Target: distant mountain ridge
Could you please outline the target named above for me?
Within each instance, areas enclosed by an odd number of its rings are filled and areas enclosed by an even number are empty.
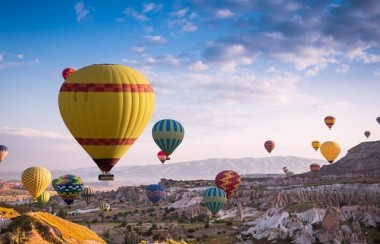
[[[65,171],[60,170],[56,171],[52,170],[53,179],[61,175],[70,173],[71,174],[78,175],[86,182],[98,182],[98,186],[105,185],[111,185],[123,183],[130,185],[135,185],[156,183],[162,178],[179,180],[214,179],[217,173],[224,170],[233,170],[241,175],[254,174],[254,175],[261,174],[283,174],[282,167],[287,166],[289,170],[298,173],[309,171],[309,165],[312,163],[327,164],[325,160],[289,156],[285,157],[278,156],[259,158],[246,157],[244,158],[216,158],[183,162],[179,163],[173,163],[166,161],[164,166],[157,162],[157,165],[133,166],[126,166],[116,167],[112,170],[115,177],[115,182],[99,182],[97,178],[100,170],[95,166],[94,167],[82,168]],[[2,180],[20,179],[21,172],[0,172],[0,176]]]

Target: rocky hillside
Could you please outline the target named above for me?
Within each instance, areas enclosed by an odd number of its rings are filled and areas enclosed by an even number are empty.
[[[71,243],[79,244],[80,243],[91,243],[96,244],[107,243],[92,231],[85,227],[71,222],[50,214],[42,212],[29,212],[25,214],[17,216],[18,214],[14,213],[13,210],[3,210],[9,215],[0,218],[1,230],[0,239],[0,243],[38,243],[45,244],[54,243],[58,244]],[[13,218],[7,218],[10,214]]]

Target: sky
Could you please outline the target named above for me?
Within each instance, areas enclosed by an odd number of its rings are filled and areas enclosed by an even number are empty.
[[[339,143],[342,149],[338,159],[344,156],[350,148],[364,141],[378,140],[380,136],[380,125],[375,121],[380,115],[380,2],[376,0],[331,1],[271,0],[264,1],[244,0],[205,1],[201,0],[159,1],[78,1],[66,0],[42,1],[0,1],[0,102],[2,106],[0,124],[0,144],[8,146],[9,155],[0,165],[2,171],[20,171],[32,166],[43,166],[55,171],[97,166],[71,135],[63,121],[58,108],[58,94],[63,81],[61,71],[68,67],[79,69],[88,65],[100,63],[114,63],[132,67],[141,72],[152,84],[155,94],[155,106],[152,118],[141,136],[112,170],[116,172],[119,166],[161,164],[157,157],[159,149],[152,139],[151,130],[156,121],[168,118],[178,120],[185,128],[185,139],[172,155],[170,163],[213,158],[292,156],[323,159],[322,155],[311,147],[311,141],[318,140],[322,142],[331,140]],[[328,114],[336,117],[336,123],[330,131],[323,120]],[[277,145],[270,156],[264,148],[265,140],[273,140]],[[368,140],[363,134],[366,130],[372,132]],[[267,169],[278,173],[282,169]]]

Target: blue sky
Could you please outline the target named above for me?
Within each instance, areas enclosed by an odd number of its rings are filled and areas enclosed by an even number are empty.
[[[280,156],[296,156],[322,159],[322,155],[311,148],[310,142],[316,139],[321,141],[334,140],[342,146],[341,158],[352,147],[366,140],[363,133],[368,129],[371,133],[369,140],[379,140],[380,129],[376,119],[380,115],[378,107],[380,100],[380,3],[376,1],[283,1],[279,0],[259,1],[248,0],[214,1],[193,0],[173,1],[69,1],[0,1],[0,74],[2,114],[0,122],[0,143],[9,147],[9,155],[0,165],[5,171],[20,170],[30,166],[39,165],[54,169],[66,169],[96,166],[67,130],[61,118],[58,107],[58,92],[63,81],[61,73],[64,68],[71,67],[77,69],[95,63],[116,63],[130,66],[140,71],[150,80],[156,95],[155,110],[152,118],[143,134],[113,169],[117,171],[118,166],[151,164],[160,163],[156,156],[158,149],[151,137],[151,128],[156,121],[165,118],[177,119],[185,128],[185,139],[173,155],[170,163],[218,157],[268,157],[263,145],[266,140],[276,141],[276,147],[271,155]],[[328,115],[334,115],[338,120],[330,132],[322,120]],[[281,173],[283,169],[268,169],[268,171]]]

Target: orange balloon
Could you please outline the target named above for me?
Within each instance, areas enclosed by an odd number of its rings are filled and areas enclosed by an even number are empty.
[[[73,73],[75,72],[75,69],[71,68],[67,68],[63,70],[62,73],[63,78],[66,80],[67,78],[68,77]]]

